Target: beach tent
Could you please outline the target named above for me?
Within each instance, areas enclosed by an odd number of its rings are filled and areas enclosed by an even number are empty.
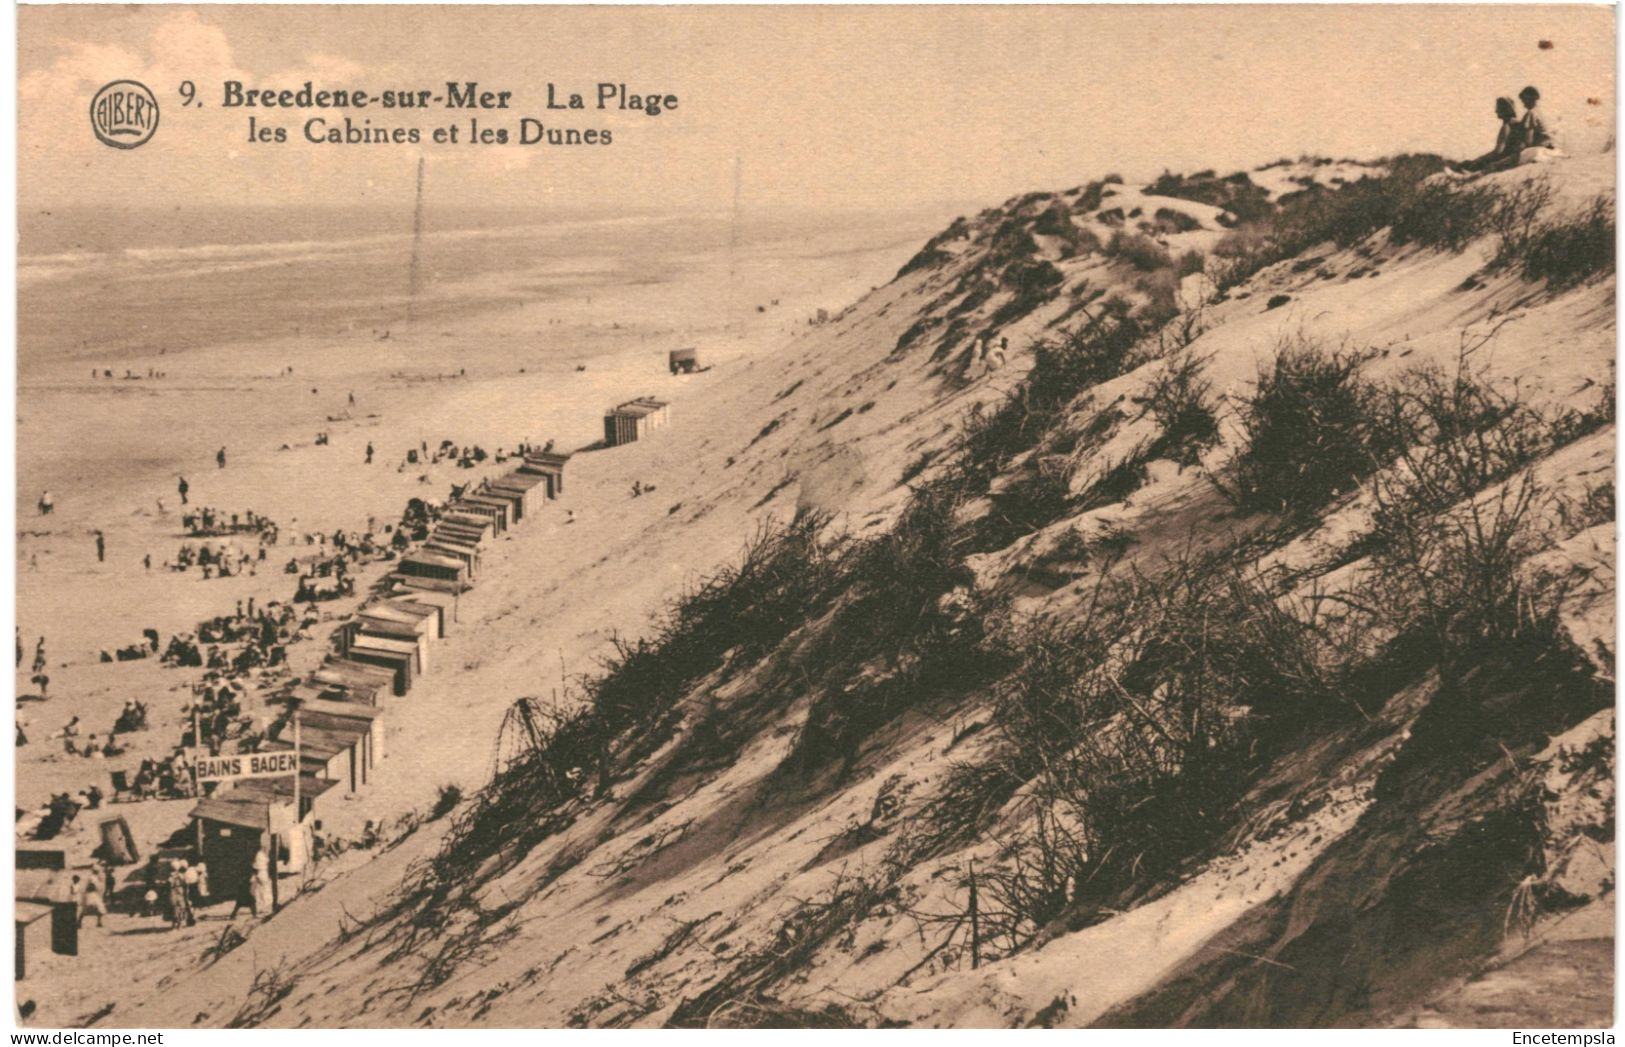
[[[122,815],[99,822],[99,830],[103,848],[108,862],[113,865],[126,865],[133,864],[139,860],[139,853],[135,839],[126,819]]]
[[[672,375],[692,373],[698,368],[698,349],[693,347],[686,347],[668,351],[668,365]]]

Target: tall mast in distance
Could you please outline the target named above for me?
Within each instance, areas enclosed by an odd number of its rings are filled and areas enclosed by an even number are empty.
[[[410,327],[415,321],[416,300],[419,290],[419,276],[421,241],[423,220],[423,193],[425,173],[425,158],[420,155],[417,170],[415,207],[414,212],[412,249],[410,262],[407,313],[407,323]]]

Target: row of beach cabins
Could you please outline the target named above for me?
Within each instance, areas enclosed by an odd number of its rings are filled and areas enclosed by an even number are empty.
[[[332,637],[333,648],[321,666],[271,699],[292,709],[295,728],[263,743],[261,752],[298,750],[298,775],[248,777],[221,783],[211,795],[199,799],[189,814],[194,845],[174,852],[202,859],[215,897],[241,896],[262,850],[267,854],[274,907],[284,874],[297,874],[315,863],[316,832],[331,797],[363,793],[386,752],[386,726],[391,706],[408,695],[417,679],[429,670],[436,645],[458,621],[458,600],[480,578],[484,543],[525,521],[563,493],[568,454],[532,449],[518,468],[454,497],[432,521],[427,538],[405,552],[372,596]],[[16,978],[24,978],[25,948],[77,955],[78,901],[56,901],[54,888],[66,869],[63,850],[19,850],[18,863]],[[669,403],[648,396],[612,406],[605,414],[603,446],[612,447],[643,440],[669,423]],[[123,818],[102,823],[104,848],[115,865],[137,861],[136,845]],[[699,370],[694,349],[672,352],[672,374]],[[21,877],[34,877],[38,889],[25,889]]]
[[[256,853],[264,846],[282,873],[299,872],[311,859],[312,837],[329,796],[362,793],[386,752],[386,726],[392,704],[407,696],[420,676],[430,670],[436,645],[457,623],[458,598],[480,578],[482,553],[487,541],[524,522],[563,493],[567,454],[530,452],[520,467],[450,501],[433,523],[429,537],[401,557],[374,597],[336,630],[332,650],[322,666],[284,690],[282,697],[297,715],[300,774],[297,781],[298,811],[294,811],[295,777],[242,779],[199,801],[189,815],[196,827],[198,850],[216,884],[238,884],[251,876]],[[293,750],[293,734],[286,730],[263,748]]]

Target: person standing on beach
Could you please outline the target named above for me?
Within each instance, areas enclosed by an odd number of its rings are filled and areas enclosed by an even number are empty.
[[[102,927],[106,910],[101,887],[94,869],[83,888],[77,922],[82,926],[84,919],[94,913],[98,927]]]
[[[50,515],[54,508],[54,499],[50,492],[47,490],[41,494],[38,505],[40,515]]]
[[[365,455],[365,464],[372,464],[374,456],[374,449],[373,444],[369,441],[366,446]]]
[[[103,532],[99,529],[94,532],[96,552],[98,562],[105,562],[105,537]]]
[[[167,881],[171,925],[173,930],[178,930],[184,925],[190,925],[193,921],[189,909],[186,885],[184,878],[184,862],[173,868]]]
[[[217,452],[216,457],[217,463],[217,467],[221,469],[225,468],[226,464],[226,449],[223,445]]]
[[[184,476],[180,476],[177,489],[182,505],[188,504],[188,499],[189,485]]]

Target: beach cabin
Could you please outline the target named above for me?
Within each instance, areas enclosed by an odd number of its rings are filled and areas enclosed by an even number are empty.
[[[485,541],[488,530],[465,525],[454,521],[440,521],[431,534],[447,536],[476,547]]]
[[[28,957],[32,955],[37,957],[53,948],[53,919],[55,906],[51,903],[17,900],[15,904],[15,979],[20,981],[27,977]]]
[[[465,495],[460,501],[459,505],[488,506],[500,510],[500,515],[494,517],[498,522],[501,530],[505,531],[515,525],[518,521],[517,507],[513,498],[488,489],[482,489]]]
[[[669,403],[652,398],[644,397],[622,403],[609,410],[604,417],[605,445],[618,446],[637,441],[664,427],[669,422]]]
[[[375,706],[383,704],[383,698],[392,690],[393,676],[387,670],[342,659],[330,658],[310,674],[310,682],[322,691],[321,697],[355,702]]]
[[[467,511],[451,510],[443,514],[437,522],[441,525],[449,525],[473,531],[479,541],[483,541],[494,533],[494,524],[489,516]]]
[[[418,608],[430,609],[437,613],[439,631],[442,637],[450,634],[452,624],[457,620],[458,596],[454,593],[445,593],[415,588],[398,581],[391,589],[390,602],[407,609]]]
[[[210,870],[211,897],[234,897],[252,876],[254,857],[264,847],[276,858],[278,872],[294,872],[303,868],[308,857],[307,823],[321,812],[324,794],[339,785],[338,781],[302,775],[299,783],[301,818],[293,816],[293,778],[243,780],[198,801],[189,815],[197,834],[199,854]]]
[[[405,696],[411,688],[414,677],[413,667],[416,661],[415,649],[408,653],[352,645],[344,654],[345,659],[366,665],[386,669],[390,674],[390,692],[397,697]]]
[[[301,722],[327,727],[348,725],[352,729],[363,733],[363,754],[368,768],[374,768],[386,755],[385,712],[380,708],[348,702],[315,699],[303,703],[300,708]]]
[[[493,523],[493,534],[501,534],[507,530],[512,520],[511,505],[507,500],[493,498],[477,493],[463,495],[455,504],[460,511],[476,513],[486,517]]]
[[[439,640],[444,636],[441,608],[423,603],[384,598],[362,609],[364,613],[380,616],[415,625],[422,634],[433,640]]]
[[[301,774],[338,783],[350,794],[358,792],[370,779],[370,769],[365,741],[367,731],[352,721],[335,722],[320,716],[307,717],[301,708],[299,749]],[[266,751],[287,751],[293,749],[293,733],[291,725],[285,725],[278,738],[265,744]]]
[[[289,703],[302,705],[307,702],[317,700],[328,700],[349,701],[348,697],[330,698],[332,690],[310,681],[295,681],[286,685],[278,692],[267,699],[270,704]]]
[[[254,858],[257,852],[272,845],[272,813],[269,805],[249,794],[229,789],[199,800],[189,814],[197,835],[200,856],[210,869],[211,894],[235,894],[252,876]],[[291,801],[287,811],[278,811],[278,822],[292,826]]]
[[[495,497],[483,489],[483,484],[478,487],[472,487],[467,490],[450,506],[459,512],[474,513],[485,515],[494,522],[494,533],[500,533],[515,523],[511,502],[507,499]]]
[[[467,577],[471,581],[477,578],[480,572],[480,553],[477,547],[437,532],[426,540],[421,548],[421,553],[448,558],[463,563]]]
[[[418,576],[466,586],[469,580],[468,566],[463,560],[431,552],[420,551],[403,556],[398,562],[397,573],[408,576]]]
[[[396,671],[396,694],[403,695],[408,692],[423,671],[417,642],[389,639],[373,636],[357,635],[351,641],[345,655],[355,660],[391,668]]]
[[[487,482],[484,489],[504,494],[511,493],[518,496],[520,507],[520,518],[524,518],[540,510],[547,497],[547,485],[544,477],[514,471]]]
[[[426,539],[431,542],[440,542],[457,546],[477,556],[481,555],[481,545],[478,537],[460,529],[442,527],[437,529]]]
[[[20,980],[26,977],[29,956],[37,957],[48,951],[77,956],[77,906],[71,899],[71,874],[66,869],[66,854],[63,850],[20,847],[15,852],[14,892],[15,896],[15,977]]]
[[[563,493],[565,466],[571,456],[547,451],[528,453],[518,472],[541,476],[545,483],[547,499],[556,499]]]
[[[492,487],[488,483],[481,486],[474,496],[499,503],[507,510],[507,526],[511,527],[518,524],[523,516],[523,500],[521,496],[510,490],[502,490]]]
[[[671,350],[668,355],[668,365],[672,375],[692,373],[698,369],[699,365],[697,348],[688,347]]]
[[[355,757],[347,747],[331,744],[331,739],[325,739],[302,727],[301,732],[300,759],[301,774],[305,780],[321,780],[344,786],[347,793],[355,793]],[[291,728],[285,728],[281,739],[266,741],[262,747],[262,752],[292,751]]]
[[[387,577],[393,588],[409,590],[413,592],[428,592],[454,597],[472,587],[467,581],[454,581],[417,575],[410,575],[397,571]]]
[[[427,672],[431,664],[430,640],[417,625],[369,615],[364,611],[358,613],[357,619],[342,626],[352,631],[351,644],[367,641],[390,641],[408,645],[415,650],[417,660],[413,668],[418,672]]]
[[[389,652],[397,652],[409,656],[413,678],[427,671],[427,665],[423,655],[423,647],[416,636],[406,637],[388,636],[362,628],[352,638],[349,651],[366,650],[379,650]]]
[[[301,825],[307,835],[310,822],[325,816],[333,801],[330,795],[341,784],[335,779],[316,778],[304,773],[299,778]],[[291,817],[294,780],[291,775],[277,778],[249,779],[236,782],[231,791],[236,794],[259,798],[268,805],[280,803],[282,811]],[[296,871],[302,865],[288,864],[281,871]],[[284,840],[284,847],[290,847],[289,843]]]
[[[499,514],[493,507],[470,503],[465,496],[450,504],[449,510],[438,519],[464,522],[470,519],[480,521],[489,529],[488,536],[493,536],[501,533],[503,529],[502,522],[505,517],[505,512]]]

